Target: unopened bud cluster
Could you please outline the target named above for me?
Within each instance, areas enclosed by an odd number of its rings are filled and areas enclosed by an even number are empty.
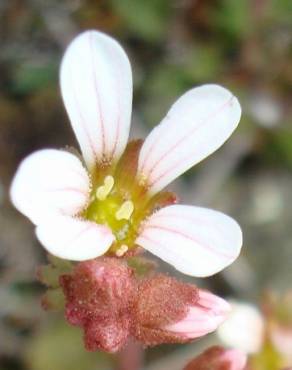
[[[152,346],[164,343],[185,343],[205,335],[215,330],[224,320],[229,310],[229,305],[222,299],[193,285],[180,282],[174,278],[160,273],[151,273],[139,275],[134,267],[130,267],[126,260],[112,257],[103,257],[92,260],[78,263],[72,267],[71,271],[60,274],[59,283],[65,297],[65,315],[68,322],[83,329],[85,346],[90,351],[100,350],[108,352],[116,352],[122,349],[130,338],[134,338],[145,346]],[[144,262],[144,267],[150,265]]]

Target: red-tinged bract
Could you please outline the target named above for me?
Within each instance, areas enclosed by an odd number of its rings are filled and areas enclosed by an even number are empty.
[[[135,294],[136,286],[132,271],[126,264],[114,258],[100,258],[95,260],[79,263],[75,268],[72,274],[61,276],[60,281],[62,287],[66,298],[66,307],[65,312],[68,322],[74,325],[82,327],[84,330],[85,347],[90,351],[101,350],[108,352],[115,352],[121,349],[127,341],[131,322],[131,311]]]
[[[122,260],[107,257],[80,263],[76,265],[72,273],[61,276],[60,281],[66,299],[65,314],[69,323],[83,328],[85,345],[87,349],[92,351],[101,350],[108,352],[117,352],[126,344],[130,336],[146,346],[152,346],[164,343],[185,343],[203,336],[217,329],[226,316],[229,306],[225,301],[209,292],[198,289],[196,286],[178,281],[174,278],[161,274],[155,274],[149,277],[140,278],[134,274],[134,270],[126,265]]]
[[[189,305],[195,305],[198,299],[198,291],[196,287],[176,281],[176,279],[160,274],[149,279],[145,279],[139,284],[137,297],[135,302],[133,314],[134,315],[133,334],[135,338],[147,346],[152,346],[163,343],[172,343],[185,342],[186,338],[164,329],[165,326],[183,319],[187,315]]]
[[[139,285],[137,298],[136,298],[133,311],[133,336],[147,346],[151,346],[164,343],[183,343],[191,341],[207,334],[215,330],[224,321],[229,310],[229,305],[222,299],[208,292],[200,290],[193,285],[180,282],[173,278],[161,274],[148,279],[143,280]]]

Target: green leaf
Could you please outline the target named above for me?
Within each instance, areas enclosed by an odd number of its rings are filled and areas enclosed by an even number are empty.
[[[217,27],[224,32],[227,37],[234,39],[241,39],[245,37],[248,33],[252,31],[252,27],[253,23],[251,18],[251,14],[250,5],[248,1],[244,0],[224,0],[219,3],[217,11],[213,15],[213,21],[216,27]]]
[[[47,255],[48,260],[53,266],[62,271],[66,272],[70,272],[73,266],[72,262],[69,261],[64,259],[61,259],[57,257],[50,254]]]
[[[143,114],[146,118],[146,120],[152,124],[152,126],[157,124],[163,117],[177,98],[189,87],[188,85],[186,76],[183,70],[178,66],[166,64],[165,63],[157,66],[150,75],[148,75],[146,80],[143,81],[143,89],[146,96],[143,101]]]
[[[60,311],[64,309],[65,303],[65,298],[63,292],[61,288],[57,288],[55,289],[48,289],[46,293],[43,296],[41,302],[42,302],[42,306],[45,310],[56,311]]]
[[[183,68],[188,77],[192,83],[204,83],[218,78],[218,75],[222,74],[222,66],[224,65],[218,49],[214,46],[200,45],[196,45],[196,47],[191,48],[188,52]]]
[[[27,63],[23,63],[18,66],[14,72],[13,89],[16,93],[22,94],[31,93],[41,90],[46,87],[50,84],[55,84],[57,80],[57,66],[49,63],[40,65],[31,64]]]
[[[81,330],[70,326],[63,319],[51,321],[38,332],[36,332],[32,340],[26,346],[27,349],[25,355],[26,361],[30,370],[102,370],[112,368],[111,363],[112,357],[106,354],[98,352],[94,353],[87,352],[84,347]]]
[[[111,4],[113,9],[121,18],[125,22],[124,26],[129,29],[133,35],[144,38],[147,41],[156,41],[162,39],[167,30],[167,24],[171,8],[167,0],[146,0],[148,1],[140,0],[111,0]]]
[[[60,259],[54,256],[48,254],[48,259],[50,263],[48,265],[44,265],[39,267],[37,273],[38,280],[42,283],[49,287],[55,288],[59,287],[59,277],[62,275],[71,273],[72,269],[74,265],[69,261],[68,260]]]
[[[39,267],[37,273],[37,277],[40,282],[49,287],[55,288],[59,286],[59,270],[58,270],[54,267],[51,265],[45,265]]]
[[[291,144],[292,140],[292,130],[284,128],[277,131],[270,132],[267,138],[265,149],[265,153],[268,159],[275,162],[281,164],[283,167],[283,164],[291,168],[292,166],[292,148]],[[287,123],[288,128],[292,123]]]

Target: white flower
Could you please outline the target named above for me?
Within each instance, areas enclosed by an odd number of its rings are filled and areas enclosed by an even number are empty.
[[[51,149],[41,150],[32,154],[21,163],[13,181],[11,189],[11,198],[16,208],[28,217],[36,226],[36,235],[45,248],[52,254],[65,259],[81,261],[94,258],[106,253],[114,253],[120,257],[139,245],[172,265],[181,272],[194,276],[207,276],[218,272],[234,261],[238,256],[242,243],[241,229],[233,219],[217,211],[185,205],[166,205],[167,193],[160,191],[181,174],[216,150],[227,140],[238,124],[241,113],[239,102],[228,90],[217,85],[206,85],[192,89],[179,98],[158,126],[152,130],[140,149],[138,143],[127,145],[131,116],[132,94],[132,74],[128,58],[118,43],[110,37],[95,31],[87,31],[78,36],[69,46],[63,58],[60,75],[62,96],[75,134],[80,146],[84,162],[69,152]]]
[[[262,315],[256,307],[248,303],[246,303],[231,301],[231,312],[229,316],[222,325],[218,328],[218,335],[225,345],[239,349],[246,353],[257,353],[261,349],[264,337],[264,321]]]

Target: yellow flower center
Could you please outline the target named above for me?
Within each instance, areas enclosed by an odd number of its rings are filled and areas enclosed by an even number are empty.
[[[135,214],[135,209],[134,202],[130,199],[125,199],[114,180],[113,176],[107,175],[104,179],[102,184],[97,187],[96,191],[92,193],[91,203],[85,213],[85,218],[100,224],[107,225],[112,231],[116,238],[116,242],[111,246],[110,251],[120,257],[124,255],[128,250],[132,248],[136,237],[137,227],[139,223]]]
[[[135,247],[135,242],[141,222],[156,210],[162,207],[176,202],[176,198],[173,193],[167,192],[161,192],[153,197],[150,197],[147,191],[147,183],[146,179],[136,178],[137,165],[139,151],[143,141],[137,141],[129,142],[124,154],[116,166],[97,166],[96,170],[92,174],[92,179],[93,189],[91,193],[91,200],[87,209],[83,212],[81,216],[88,220],[108,226],[115,236],[116,240],[109,249],[108,253],[121,257],[130,251]]]

